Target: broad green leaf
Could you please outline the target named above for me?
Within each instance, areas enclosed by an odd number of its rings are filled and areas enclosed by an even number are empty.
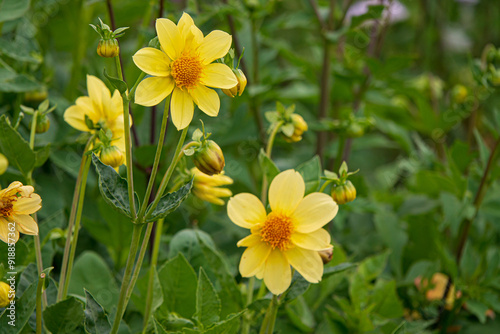
[[[225,320],[219,322],[204,333],[208,334],[234,334],[239,333],[240,321],[241,316],[243,315],[245,311],[241,311],[241,312],[229,315]]]
[[[466,305],[467,305],[467,309],[478,318],[483,325],[486,321],[486,312],[489,308],[487,305],[479,301],[475,300],[467,300]]]
[[[161,285],[159,280],[156,266],[149,268],[146,274],[139,278],[136,284],[134,294],[132,294],[132,299],[135,305],[139,310],[144,311],[146,306],[147,293],[149,285],[149,277],[152,270],[153,274],[153,280],[151,314],[153,314],[159,306],[160,307],[163,303],[163,295]]]
[[[129,217],[131,217],[128,190],[127,180],[123,178],[111,167],[102,163],[98,157],[94,154],[92,154],[92,161],[94,164],[99,177],[99,188],[103,197],[107,203]]]
[[[184,331],[187,329],[195,328],[195,324],[191,320],[179,317],[176,313],[171,313],[165,314],[159,311],[155,315],[154,319],[154,323],[157,329],[158,329],[158,333],[171,333],[175,331],[180,334],[180,330]]]
[[[192,180],[186,184],[176,191],[171,193],[168,193],[162,197],[158,203],[157,207],[153,210],[152,214],[148,217],[147,222],[153,222],[159,219],[164,218],[179,207],[182,202],[186,199],[190,192],[193,184],[194,179],[190,179]],[[149,206],[148,210],[151,208]]]
[[[308,194],[312,192],[316,191],[319,186],[321,175],[321,169],[322,171],[320,160],[316,154],[312,159],[299,165],[296,169],[302,176],[304,180],[306,187],[305,194]]]
[[[258,159],[263,172],[263,174],[267,176],[268,182],[272,180],[280,172],[278,168],[271,159],[270,160],[263,149],[261,149]]]
[[[374,219],[378,234],[384,242],[387,247],[392,251],[389,259],[392,267],[398,277],[402,277],[402,265],[401,265],[403,250],[408,240],[406,232],[403,228],[402,223],[398,218],[398,216],[388,209],[375,214],[375,219]]]
[[[43,165],[46,162],[50,155],[50,149],[51,145],[49,144],[47,144],[47,145],[41,148],[40,148],[34,152],[36,156],[35,161],[35,167],[39,167]]]
[[[27,141],[9,124],[6,116],[2,115],[0,118],[0,149],[9,161],[9,164],[17,168],[25,177],[34,168],[35,164],[35,154],[31,149]]]
[[[12,70],[4,68],[3,69],[0,64],[0,92],[8,92],[19,93],[32,91],[40,89],[42,86],[32,78],[25,74],[19,74]]]
[[[122,80],[108,75],[106,69],[103,70],[104,75],[109,81],[113,87],[119,91],[122,95],[128,91],[128,87],[126,83]]]
[[[208,277],[202,267],[200,267],[197,290],[196,293],[196,313],[194,317],[200,323],[202,327],[207,327],[212,324],[218,321],[220,316],[221,306],[221,302],[213,285],[210,281]]]
[[[292,281],[290,286],[287,291],[286,297],[285,298],[285,302],[289,302],[306,292],[310,285],[310,283],[303,278],[298,272],[295,272],[292,278]]]
[[[371,281],[379,276],[385,268],[387,263],[388,255],[389,257],[389,252],[384,252],[384,253],[367,258],[361,262],[358,268],[358,272],[365,280],[367,282]]]
[[[56,334],[73,334],[76,328],[84,321],[85,317],[82,303],[74,297],[70,297],[46,308],[43,313],[44,324],[51,333]]]
[[[174,258],[165,263],[163,267],[159,269],[158,274],[162,288],[164,297],[164,304],[159,308],[166,308],[171,312],[176,312],[181,316],[188,319],[192,317],[196,308],[196,291],[198,283],[197,277],[193,269],[181,253]]]
[[[40,64],[43,59],[40,53],[38,48],[33,39],[29,39],[24,37],[20,35],[16,35],[14,39],[5,37],[0,37],[0,54],[5,55],[19,62],[27,62],[35,64]],[[0,3],[0,12],[2,11],[2,7]]]
[[[102,307],[94,298],[89,291],[85,290],[86,300],[86,304],[84,312],[85,316],[85,320],[84,325],[87,332],[91,334],[106,334],[110,332],[111,328],[108,316]]]
[[[370,298],[372,303],[376,305],[373,311],[378,314],[385,318],[399,318],[403,316],[403,306],[397,295],[396,288],[396,280],[387,281],[379,279],[376,283],[374,288],[373,293]]]
[[[0,2],[0,23],[7,21],[14,20],[23,16],[28,10],[30,6],[30,0],[4,0]]]

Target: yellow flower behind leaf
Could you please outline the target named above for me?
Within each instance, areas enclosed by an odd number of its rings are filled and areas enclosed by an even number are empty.
[[[11,290],[10,285],[4,282],[0,281],[0,308],[3,308],[8,306],[11,301],[12,300],[13,300],[15,296],[15,291]]]
[[[233,183],[232,179],[222,173],[210,176],[203,173],[195,167],[191,169],[191,173],[194,177],[194,179],[192,191],[195,196],[205,201],[218,205],[224,205],[225,203],[222,197],[228,197],[232,196],[232,192],[228,188],[219,187],[222,186],[229,185]]]
[[[239,83],[232,71],[226,64],[212,62],[225,56],[229,50],[232,40],[231,36],[225,32],[217,30],[213,31],[205,37],[189,15],[184,12],[177,25],[169,19],[160,18],[156,22],[156,29],[161,50],[149,47],[139,50],[133,57],[134,63],[144,72],[152,76],[145,79],[138,85],[135,95],[135,103],[145,106],[153,106],[159,104],[172,92],[171,106],[172,120],[177,129],[184,129],[191,121],[193,117],[195,104],[206,114],[213,117],[217,116],[220,108],[220,100],[216,91],[207,87],[230,89]]]
[[[331,238],[328,232],[322,227],[335,217],[338,211],[338,206],[329,195],[321,193],[313,193],[304,197],[305,189],[305,184],[301,175],[293,170],[287,170],[276,176],[269,187],[269,199],[271,211],[268,215],[264,206],[256,196],[248,193],[241,193],[231,198],[228,203],[228,217],[237,225],[244,228],[250,229],[251,234],[238,242],[238,247],[247,247],[242,256],[239,267],[240,272],[243,277],[252,277],[263,278],[266,285],[271,292],[276,295],[283,293],[290,285],[292,276],[290,266],[294,267],[308,282],[315,283],[321,280],[323,273],[323,262],[318,251],[332,249]]]
[[[115,90],[112,95],[106,85],[98,78],[91,75],[87,75],[87,84],[88,96],[82,96],[77,99],[75,104],[66,109],[64,116],[65,121],[73,127],[78,130],[95,134],[101,129],[109,129],[112,133],[112,138],[111,145],[117,146],[125,155],[125,141],[123,111],[123,100],[118,90]],[[131,117],[130,124],[132,124]]]
[[[24,186],[21,182],[15,181],[6,188],[0,191],[0,239],[6,243],[17,242],[20,233],[31,235],[38,235],[38,225],[30,215],[38,211],[41,207],[41,199],[39,195],[35,193],[33,186]]]

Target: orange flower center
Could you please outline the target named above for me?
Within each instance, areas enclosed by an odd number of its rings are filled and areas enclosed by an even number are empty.
[[[171,74],[175,81],[177,87],[181,88],[185,87],[189,89],[195,88],[199,82],[202,74],[203,66],[200,58],[198,55],[188,54],[183,53],[180,57],[172,62],[171,67]]]
[[[12,205],[13,200],[11,199],[8,199],[4,200],[0,200],[0,216],[3,217],[11,217],[13,213],[13,203]]]
[[[285,215],[271,212],[267,217],[265,221],[260,233],[262,242],[265,242],[273,248],[273,249],[278,248],[283,251],[288,249],[290,245],[290,239],[292,234],[294,230],[294,226],[291,218]]]

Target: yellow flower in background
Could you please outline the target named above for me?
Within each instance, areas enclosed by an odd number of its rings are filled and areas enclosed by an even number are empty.
[[[87,84],[88,96],[82,96],[77,99],[75,104],[66,109],[64,116],[65,121],[77,130],[93,133],[97,133],[101,129],[109,129],[112,133],[113,140],[111,141],[111,145],[116,145],[125,155],[125,141],[124,130],[123,107],[123,100],[118,90],[115,90],[112,96],[106,85],[98,78],[91,75],[87,75]],[[88,119],[93,124],[89,124]],[[130,125],[132,123],[130,118]]]
[[[221,186],[233,184],[233,180],[229,177],[223,174],[223,172],[219,174],[210,176],[203,173],[195,167],[190,170],[192,175],[194,176],[192,191],[195,196],[205,201],[218,205],[224,205],[225,203],[222,197],[228,197],[232,196],[232,192],[229,189],[220,187]]]
[[[19,238],[19,233],[34,235],[38,235],[38,225],[30,215],[38,211],[41,207],[41,199],[39,195],[35,193],[33,186],[24,186],[21,182],[15,181],[9,185],[6,189],[0,190],[0,239],[7,243],[14,241],[15,243]]]
[[[133,57],[134,63],[144,72],[152,76],[145,79],[138,85],[135,95],[135,103],[145,106],[153,106],[159,104],[172,92],[171,106],[172,120],[177,129],[184,129],[191,122],[194,112],[194,103],[206,114],[213,117],[217,116],[220,108],[220,100],[217,92],[207,87],[230,89],[237,85],[238,81],[230,68],[224,64],[212,62],[226,55],[232,42],[232,37],[225,32],[217,30],[213,31],[205,37],[189,15],[184,12],[177,25],[168,19],[156,19],[156,29],[161,50],[149,47],[139,50]]]
[[[4,282],[0,282],[0,308],[6,307],[15,296],[15,295],[14,291],[11,291],[10,285]]]
[[[309,282],[316,283],[321,280],[323,273],[323,262],[318,252],[332,248],[330,235],[323,227],[337,215],[338,206],[331,197],[323,193],[312,193],[304,197],[305,189],[305,184],[301,175],[293,170],[287,170],[277,175],[272,182],[269,189],[269,200],[271,211],[268,215],[264,206],[256,196],[248,193],[241,193],[231,198],[228,203],[228,217],[237,225],[244,228],[250,229],[251,234],[237,243],[238,247],[247,247],[242,256],[239,267],[240,272],[243,277],[252,277],[263,278],[268,289],[275,295],[283,293],[290,285],[292,276],[290,265],[294,268]]]

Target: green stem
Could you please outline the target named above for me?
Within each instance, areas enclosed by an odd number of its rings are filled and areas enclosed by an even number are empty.
[[[41,273],[40,275],[39,273],[39,278],[37,287],[36,300],[36,334],[41,334],[42,332],[42,299],[43,287],[46,275],[44,274],[46,273]]]
[[[266,312],[259,334],[272,334],[274,329],[275,323],[276,318],[279,304],[278,303],[277,296],[273,295],[271,302]]]
[[[139,219],[144,216],[147,208],[156,177],[163,147],[166,131],[168,120],[171,95],[170,94],[165,103],[165,107],[162,120],[160,136],[158,142],[153,166],[151,174],[149,180],[146,192],[138,215]]]
[[[333,181],[329,180],[326,180],[321,187],[319,191],[321,193],[325,190],[328,185]]]
[[[257,295],[256,299],[260,299],[260,298],[264,297],[265,293],[266,295],[267,290],[266,286],[262,280],[261,285],[257,294]]]
[[[67,295],[67,293],[69,286],[76,249],[78,238],[83,207],[84,200],[88,174],[91,160],[87,156],[86,159],[82,176],[82,181],[80,187],[80,191],[78,197],[78,201],[76,214],[75,219],[75,223],[72,236],[68,234],[68,238],[71,238],[71,245],[70,252],[66,274],[65,280],[63,286],[63,290],[61,298],[64,299]]]
[[[275,138],[283,123],[284,122],[280,121],[275,126],[270,134],[266,148],[266,154],[269,159],[271,159],[272,150]],[[267,176],[264,172],[262,183],[261,195],[261,199],[263,204],[266,205],[267,199],[267,189],[268,183]]]
[[[118,77],[122,80],[123,80],[123,74],[121,66],[121,64],[119,56],[115,56],[117,57],[114,57],[115,61],[116,69]]]
[[[341,164],[342,164],[345,147],[346,138],[344,135],[340,135],[338,145],[337,153],[333,170],[336,171],[340,168]]]
[[[147,221],[158,204],[165,190],[178,162],[183,155],[182,148],[188,131],[189,125],[185,128],[184,128],[176,148],[172,162],[164,176],[162,180],[158,191],[153,202],[150,207],[146,214],[145,221]]]
[[[247,288],[247,296],[246,305],[247,307],[252,303],[253,299],[254,288],[255,280],[255,276],[253,276],[249,278]],[[251,320],[253,316],[253,312],[248,312],[243,316],[245,317],[242,325],[242,329],[241,333],[244,334],[248,334],[250,331]]]
[[[130,248],[123,279],[120,291],[119,299],[111,333],[112,334],[116,334],[118,331],[120,323],[125,311],[126,307],[126,296],[130,283],[131,276],[138,249],[141,234],[143,226],[142,224],[134,224],[133,232],[131,242]]]
[[[160,219],[156,225],[156,229],[153,249],[152,254],[150,270],[149,274],[147,295],[146,300],[146,304],[144,316],[144,324],[143,333],[146,333],[148,321],[150,316],[153,298],[153,292],[154,278],[159,252],[161,238],[164,219]]]
[[[92,136],[88,141],[85,147],[80,166],[75,186],[71,209],[68,226],[67,235],[64,252],[61,270],[61,274],[59,282],[59,287],[57,297],[58,302],[62,300],[63,296],[63,287],[65,283],[66,277],[67,267],[69,258],[71,242],[73,233],[73,229],[75,221],[76,213],[79,201],[80,189],[82,182],[85,167],[88,156],[85,154],[88,150],[95,136]],[[85,174],[85,181],[87,177]]]

